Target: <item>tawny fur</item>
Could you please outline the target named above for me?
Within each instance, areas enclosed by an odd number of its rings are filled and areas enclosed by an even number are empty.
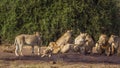
[[[37,45],[38,47],[38,56],[40,53],[40,46],[42,45],[42,41],[38,32],[36,32],[36,33],[32,35],[24,34],[19,35],[15,37],[15,41],[14,45],[16,46],[15,52],[16,56],[19,56],[18,51],[20,51],[20,54],[23,55],[22,51],[23,45],[30,45],[32,48],[32,52],[34,55],[34,46]]]

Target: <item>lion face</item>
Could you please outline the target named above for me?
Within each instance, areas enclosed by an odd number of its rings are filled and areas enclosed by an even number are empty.
[[[52,48],[56,46],[56,43],[54,42],[50,42],[48,46]]]
[[[81,44],[79,45],[85,44],[85,41],[87,33],[80,33],[80,35],[75,38],[75,44]]]
[[[73,30],[67,30],[67,34],[68,33],[72,34]]]
[[[102,34],[99,38],[98,42],[100,46],[101,45],[105,45],[108,41],[108,36],[104,34]]]
[[[108,42],[110,43],[108,44],[111,44],[115,42],[115,38],[116,36],[115,35],[111,35]]]

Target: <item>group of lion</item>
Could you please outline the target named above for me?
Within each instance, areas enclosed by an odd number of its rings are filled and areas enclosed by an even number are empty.
[[[63,34],[58,40],[51,42],[49,44],[46,48],[46,49],[41,52],[43,53],[40,53],[40,46],[38,48],[38,55],[42,54],[41,55],[41,57],[47,56],[51,57],[53,55],[51,54],[65,53],[69,53],[73,52],[74,53],[87,54],[91,54],[95,53],[100,54],[104,54],[108,56],[115,54],[119,54],[120,52],[120,37],[113,35],[112,34],[109,38],[107,35],[103,34],[101,34],[97,42],[94,41],[90,34],[86,33],[81,33],[72,41],[74,42],[71,42],[72,38],[73,31],[71,30],[69,30]],[[23,45],[27,44],[32,46],[32,52],[34,55],[34,45],[38,45],[42,45],[42,41],[41,37],[38,32],[34,33],[36,34],[30,35],[23,34],[16,36],[14,45],[16,45],[15,53],[17,57],[18,55],[19,57],[18,51],[20,51],[20,54],[23,55],[22,53],[22,49]]]
[[[100,54],[104,54],[108,56],[115,54],[119,54],[120,52],[120,47],[119,49],[120,43],[120,37],[113,35],[112,34],[109,38],[106,34],[101,34],[97,42],[95,42],[91,36],[89,35],[91,34],[85,33],[81,33],[75,38],[73,43],[70,42],[70,41],[72,37],[72,32],[73,31],[69,30],[65,33],[63,33],[65,34],[61,36],[58,40],[54,42],[50,42],[47,48],[43,51],[42,56],[42,57],[47,56],[51,57],[52,54],[65,53],[73,52],[83,54],[92,54],[96,53],[102,55]]]

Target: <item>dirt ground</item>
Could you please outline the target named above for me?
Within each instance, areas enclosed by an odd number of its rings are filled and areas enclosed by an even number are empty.
[[[50,58],[46,57],[43,57],[37,56],[37,51],[35,51],[35,55],[31,55],[31,48],[29,46],[25,46],[23,49],[23,52],[24,56],[16,57],[13,50],[14,50],[13,45],[12,47],[6,46],[0,46],[0,68],[17,68],[15,67],[20,68],[120,68],[120,56],[112,55],[114,56],[108,56],[110,57],[103,55],[83,55],[75,53],[73,54],[64,54],[54,55]],[[35,47],[35,50],[37,50],[36,48],[38,47]],[[45,49],[43,48],[42,48],[43,50]]]

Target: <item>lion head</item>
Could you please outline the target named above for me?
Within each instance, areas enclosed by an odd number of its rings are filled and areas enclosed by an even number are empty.
[[[108,41],[108,36],[105,34],[101,34],[98,41],[99,45],[106,45],[106,44]]]

